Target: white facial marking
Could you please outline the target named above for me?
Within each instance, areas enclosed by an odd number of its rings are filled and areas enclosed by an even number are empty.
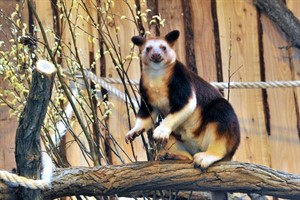
[[[151,39],[146,42],[146,43],[142,52],[142,59],[144,64],[156,70],[164,68],[165,66],[175,62],[176,58],[176,54],[174,50],[169,45],[165,40],[159,39]]]

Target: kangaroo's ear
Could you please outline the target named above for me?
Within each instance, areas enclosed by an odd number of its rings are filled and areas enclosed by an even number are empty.
[[[135,36],[131,38],[131,40],[135,45],[140,46],[144,44],[145,42],[145,38],[141,36]]]
[[[178,38],[180,34],[181,33],[177,30],[174,30],[170,32],[165,36],[165,38],[168,43],[173,44]]]

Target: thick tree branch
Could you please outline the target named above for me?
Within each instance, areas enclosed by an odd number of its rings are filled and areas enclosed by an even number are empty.
[[[253,164],[234,162],[221,162],[212,166],[205,172],[194,168],[192,163],[187,161],[152,161],[150,162],[139,162],[125,165],[115,166],[105,166],[90,168],[84,167],[61,169],[55,171],[51,189],[44,191],[44,199],[50,199],[73,195],[85,195],[96,196],[117,194],[120,196],[133,196],[142,195],[142,191],[168,190],[177,191],[220,191],[250,193],[254,193],[292,199],[300,199],[300,176],[274,170],[270,168]],[[13,199],[12,189],[7,187],[0,180],[0,197],[6,197],[2,199]]]
[[[32,179],[40,179],[41,165],[40,133],[41,128],[46,114],[49,101],[51,96],[53,83],[56,70],[54,66],[50,63],[46,61],[38,61],[36,68],[33,72],[31,85],[28,98],[25,107],[20,116],[19,123],[16,134],[16,150],[15,154],[18,174]],[[28,200],[35,199],[42,199],[43,196],[41,190],[31,190],[23,188],[20,188],[20,191],[18,195],[20,199]]]
[[[10,185],[5,183],[3,183],[0,179],[0,199],[3,200],[13,200],[17,199],[16,192],[15,188],[14,187],[10,187]]]
[[[260,9],[266,13],[272,21],[273,21],[287,34],[291,41],[292,45],[298,48],[300,48],[300,21],[294,15],[285,5],[282,0],[253,0],[254,4]]]
[[[55,172],[55,176],[52,188],[44,193],[46,199],[50,199],[70,195],[108,195],[115,194],[129,196],[134,192],[138,191],[157,190],[168,190],[209,191],[221,191],[251,193],[256,193],[286,198],[300,199],[300,176],[277,171],[263,166],[258,165],[234,162],[222,162],[211,167],[204,173],[199,170],[194,168],[191,162],[161,161],[163,162],[154,161],[152,162],[141,162],[118,166],[109,166],[94,168],[74,168],[59,170]]]

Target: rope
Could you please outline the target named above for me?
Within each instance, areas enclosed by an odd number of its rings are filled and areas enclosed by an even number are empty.
[[[108,83],[113,84],[122,84],[122,81],[120,79],[110,78],[105,77],[101,77],[101,79]],[[138,85],[139,83],[139,81],[137,80],[130,80],[130,83],[133,85]],[[125,83],[128,84],[129,84],[129,81],[126,80]]]
[[[242,88],[249,89],[254,88],[258,89],[260,88],[264,89],[269,88],[281,88],[296,87],[300,87],[300,81],[272,81],[268,82],[230,82],[228,86],[228,82],[213,82],[209,83],[211,84],[218,89],[228,89],[230,86],[230,89],[244,89]],[[106,78],[102,77],[104,78],[99,78],[101,79],[107,83],[116,84],[122,84],[122,81],[119,79],[110,78]],[[139,83],[139,81],[135,80],[130,80],[130,83],[134,85],[138,85]],[[125,83],[129,84],[128,80],[127,82],[126,80]]]
[[[27,178],[23,176],[19,176],[16,174],[11,173],[3,170],[0,170],[0,180],[2,180],[8,185],[12,187],[14,187],[23,186],[23,187],[35,190],[37,189],[44,190],[51,187],[51,181],[53,173],[54,167],[54,166],[51,159],[47,153],[46,152],[42,152],[42,165],[43,169],[41,174],[42,180],[35,180]]]
[[[300,85],[300,81],[272,81],[268,82],[230,82],[229,87],[227,82],[211,82],[212,85],[218,89],[229,89],[227,88],[234,89],[244,89],[242,88],[248,89],[257,88],[255,89],[263,88],[261,89],[272,88],[280,88],[299,87]]]
[[[49,182],[42,180],[37,180],[29,179],[25,177],[16,175],[6,171],[2,170],[0,170],[0,179],[1,179],[9,185],[14,187],[21,186],[26,187],[24,188],[35,189],[33,190],[39,189],[43,190],[47,188],[50,188],[50,182]]]
[[[87,70],[85,70],[85,75],[91,80],[95,83],[100,85],[102,87],[111,93],[118,97],[125,102],[130,102],[129,99],[128,95],[127,95],[118,89],[106,82],[103,78],[97,77],[94,73]],[[133,98],[132,101],[134,105],[135,108],[138,108],[138,104]]]
[[[214,86],[215,88],[220,89],[254,89],[279,88],[283,88],[300,87],[300,81],[272,81],[268,82],[229,82],[231,83],[225,82],[211,82],[210,84]],[[116,88],[110,84],[123,84],[123,82],[119,79],[103,77],[99,77],[97,76],[92,72],[88,70],[85,70],[85,75],[95,83],[98,84],[105,89],[119,98],[125,102],[129,102],[129,97],[121,91]],[[128,80],[130,81],[125,81],[126,84],[138,85],[140,81],[136,80]],[[135,108],[138,108],[138,103],[134,100],[132,99]]]

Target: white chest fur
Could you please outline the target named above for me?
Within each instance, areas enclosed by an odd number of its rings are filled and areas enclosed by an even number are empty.
[[[165,115],[168,114],[169,110],[169,106],[168,89],[167,81],[165,75],[165,71],[163,70],[158,70],[152,71],[154,70],[145,71],[143,75],[143,84],[144,86],[147,90],[147,94],[149,98],[149,103],[156,109],[160,112]]]

